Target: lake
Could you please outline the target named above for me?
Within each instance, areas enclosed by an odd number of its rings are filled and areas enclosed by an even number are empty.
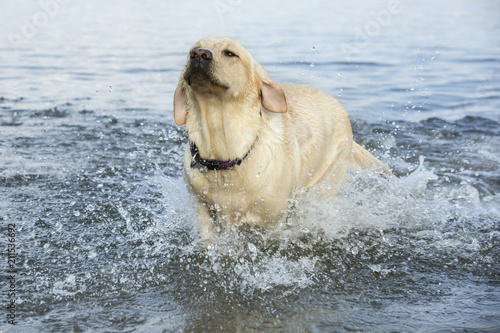
[[[2,0],[0,19],[0,240],[5,254],[0,262],[2,314],[1,332],[500,332],[500,39],[500,1],[397,1],[251,1],[236,0],[188,1]],[[352,174],[336,196],[318,200],[309,192],[292,199],[288,218],[271,234],[228,232],[208,246],[200,240],[195,213],[181,175],[186,133],[173,122],[173,94],[190,47],[199,39],[213,35],[233,38],[246,47],[276,81],[315,85],[340,101],[350,114],[355,140],[392,168],[394,174],[388,179]]]

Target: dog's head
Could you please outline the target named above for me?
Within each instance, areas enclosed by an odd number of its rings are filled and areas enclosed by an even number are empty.
[[[197,99],[214,95],[229,102],[238,100],[248,102],[254,101],[262,104],[267,111],[283,113],[287,111],[285,96],[279,85],[273,81],[265,71],[241,45],[230,39],[212,37],[198,41],[190,50],[185,67],[174,95],[174,118],[177,125],[183,125],[186,121],[190,99]]]

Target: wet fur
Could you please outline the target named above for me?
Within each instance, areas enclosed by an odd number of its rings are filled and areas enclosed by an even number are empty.
[[[348,170],[354,168],[372,168],[376,172],[390,174],[389,169],[367,151],[353,141],[351,127],[347,113],[337,100],[312,86],[285,83],[278,85],[241,45],[229,39],[219,38],[207,38],[196,43],[191,50],[202,48],[212,51],[213,58],[205,70],[193,69],[189,57],[174,96],[174,120],[179,125],[184,125],[190,141],[196,144],[202,157],[207,159],[226,160],[241,158],[250,152],[242,164],[230,170],[202,170],[191,167],[191,152],[188,145],[185,152],[184,175],[189,189],[194,195],[202,237],[207,238],[213,237],[222,230],[247,224],[265,229],[274,227],[287,207],[287,200],[296,188],[308,188],[320,182],[328,183],[329,194],[333,195],[343,181]],[[238,56],[228,56],[228,51]]]

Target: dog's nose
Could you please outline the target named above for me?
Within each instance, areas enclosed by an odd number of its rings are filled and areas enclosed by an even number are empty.
[[[190,56],[191,60],[195,60],[199,62],[208,61],[212,60],[212,54],[210,50],[201,48],[196,48],[190,52]]]

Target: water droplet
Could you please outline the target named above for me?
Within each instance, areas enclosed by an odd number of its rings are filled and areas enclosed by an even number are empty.
[[[316,50],[316,47],[314,46],[312,46],[311,50]]]
[[[256,246],[252,243],[248,243],[248,248],[250,252],[250,254],[252,261],[256,261],[255,260],[257,256],[257,250]]]
[[[73,214],[75,217],[81,216],[80,215],[80,211],[79,210],[75,210]]]
[[[109,92],[112,92],[112,86],[109,86]]]
[[[65,282],[66,282],[70,284],[74,284],[76,279],[75,276],[76,275],[70,274],[70,276],[69,274],[65,280]]]
[[[314,67],[315,65],[316,64],[312,63],[311,62],[310,67]]]

